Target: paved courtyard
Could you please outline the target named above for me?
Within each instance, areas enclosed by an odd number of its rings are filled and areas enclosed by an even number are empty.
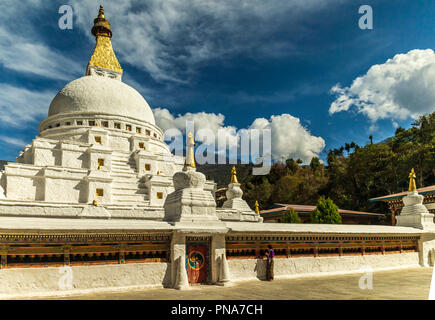
[[[92,294],[59,297],[55,299],[121,299],[150,300],[154,299],[161,300],[227,300],[238,299],[242,300],[267,299],[279,300],[308,299],[409,299],[421,299],[426,300],[428,297],[433,268],[410,268],[387,271],[381,271],[373,273],[373,289],[367,289],[363,290],[359,288],[359,280],[363,274],[353,274],[291,279],[279,279],[272,282],[260,281],[251,281],[241,282],[229,287],[220,287],[207,285],[193,286],[191,290],[183,291],[156,288],[152,289],[109,292]]]

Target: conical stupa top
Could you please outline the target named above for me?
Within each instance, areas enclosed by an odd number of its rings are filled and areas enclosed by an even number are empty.
[[[233,166],[231,172],[231,179],[230,183],[238,183],[236,168],[237,167]]]
[[[103,6],[100,6],[98,17],[94,21],[94,25],[91,31],[96,38],[96,46],[93,53],[91,58],[88,64],[88,71],[90,66],[93,66],[111,70],[121,73],[123,71],[117,58],[113,50],[111,42],[112,33],[110,23],[105,17],[104,10]]]

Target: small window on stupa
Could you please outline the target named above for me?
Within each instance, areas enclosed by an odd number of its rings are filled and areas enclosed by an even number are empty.
[[[101,136],[95,136],[94,139],[96,143],[102,144],[102,140]]]
[[[144,143],[143,142],[139,142],[139,148],[144,149]]]
[[[101,197],[105,196],[104,195],[104,190],[99,188],[97,188],[96,191],[96,196]]]
[[[66,126],[70,126],[71,124],[71,122],[66,122],[65,124]]]
[[[60,127],[60,123],[58,123],[57,122],[56,127]]]
[[[109,125],[108,121],[102,121],[102,127],[106,127],[106,129]]]
[[[157,192],[157,199],[163,199],[163,192]]]
[[[136,133],[140,134],[141,132],[141,128],[137,127],[136,128]]]
[[[132,131],[132,126],[127,124],[126,126],[126,130],[128,131]]]
[[[146,130],[146,135],[148,136],[152,135],[151,134],[150,130]]]
[[[119,123],[114,123],[114,127],[117,129],[121,129],[121,124]]]
[[[154,134],[154,138],[157,138],[157,134],[155,132]]]
[[[145,169],[146,171],[150,171],[151,169],[151,165],[149,164],[145,164]]]
[[[98,167],[103,167],[104,165],[104,159],[100,159],[102,158],[98,159],[97,163],[98,165]]]
[[[77,125],[83,125],[83,121],[77,121]]]
[[[93,120],[89,121],[89,126],[95,126],[96,125],[95,121],[91,121]]]

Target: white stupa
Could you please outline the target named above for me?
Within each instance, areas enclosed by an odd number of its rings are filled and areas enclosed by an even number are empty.
[[[103,206],[107,209],[118,207],[142,208],[141,215],[149,213],[151,218],[163,218],[163,206],[166,196],[174,190],[172,178],[175,173],[183,169],[184,159],[171,154],[169,148],[164,142],[162,130],[156,126],[153,112],[144,98],[133,88],[122,82],[122,69],[112,48],[110,24],[104,15],[102,7],[91,31],[96,36],[96,47],[87,67],[85,76],[68,83],[54,98],[50,105],[47,118],[39,124],[39,134],[30,145],[26,146],[17,159],[17,163],[9,163],[0,174],[0,198],[10,201],[19,201],[29,203],[54,203],[78,205],[94,205]],[[212,191],[215,183],[207,182],[206,189]],[[116,214],[123,216],[122,210],[118,208]],[[71,210],[65,210],[61,215],[68,215]]]

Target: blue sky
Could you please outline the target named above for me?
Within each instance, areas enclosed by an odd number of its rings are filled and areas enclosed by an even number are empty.
[[[46,117],[51,100],[64,85],[84,74],[95,43],[90,31],[100,3],[105,6],[106,16],[112,24],[114,49],[124,70],[124,81],[139,91],[153,108],[157,108],[156,117],[158,124],[161,117],[169,121],[185,117],[189,111],[191,116],[202,115],[206,124],[217,128],[250,128],[257,122],[274,128],[275,158],[282,156],[300,158],[307,162],[315,154],[324,159],[327,150],[354,141],[363,146],[371,133],[376,143],[394,134],[396,126],[409,127],[415,117],[435,110],[435,55],[431,50],[435,42],[435,5],[433,1],[282,0],[258,1],[211,0],[123,1],[54,1],[32,0],[20,2],[5,0],[0,3],[0,104],[0,159],[14,161],[21,149],[37,135],[39,122]],[[58,28],[59,6],[70,3],[74,12],[73,30],[62,30]],[[358,7],[368,3],[373,9],[373,30],[360,30]],[[170,117],[161,110],[170,112]]]

